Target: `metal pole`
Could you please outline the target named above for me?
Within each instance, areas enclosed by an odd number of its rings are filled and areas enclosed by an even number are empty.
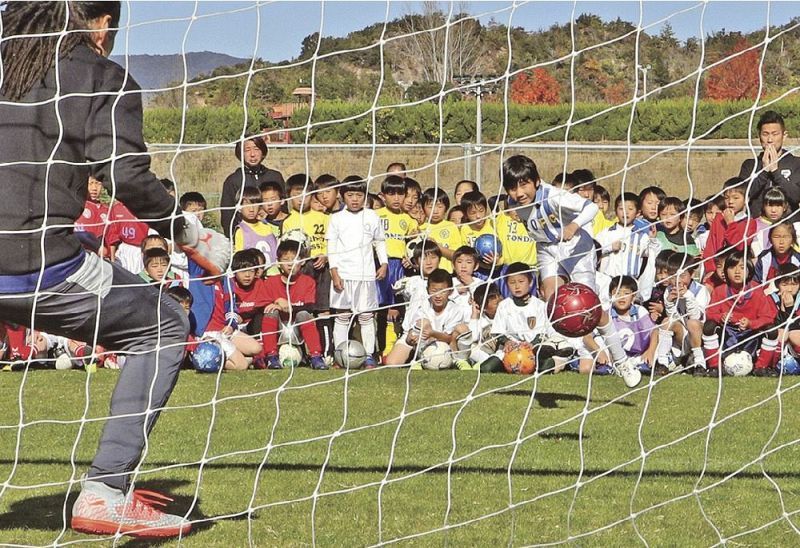
[[[652,68],[650,64],[645,66],[639,66],[639,68],[643,74],[643,96],[642,100],[645,101],[647,100],[647,75],[648,71]]]
[[[481,188],[482,180],[481,162],[482,138],[482,88],[479,82],[476,89],[477,95],[476,124],[476,144],[475,148],[476,160],[476,181],[479,188]]]

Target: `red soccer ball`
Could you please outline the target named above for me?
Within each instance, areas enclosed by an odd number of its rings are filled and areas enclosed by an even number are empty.
[[[549,299],[547,305],[548,316],[557,332],[566,337],[581,337],[591,332],[598,326],[602,314],[601,303],[596,293],[589,287],[583,284],[575,282],[571,282],[560,286],[556,292]]]

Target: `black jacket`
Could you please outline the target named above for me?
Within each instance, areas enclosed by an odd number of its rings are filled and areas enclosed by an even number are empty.
[[[139,87],[120,66],[98,55],[86,46],[80,45],[59,62],[59,99],[55,101],[56,83],[54,68],[18,103],[0,104],[0,275],[17,275],[38,271],[42,263],[51,266],[75,257],[80,251],[81,244],[73,232],[74,221],[81,215],[87,195],[87,181],[90,173],[96,178],[137,216],[165,235],[169,235],[175,202],[150,170],[150,159],[142,137],[142,108]],[[44,227],[44,254],[40,250]]]
[[[241,219],[240,215],[235,214],[239,195],[245,187],[251,187],[258,188],[262,182],[278,182],[283,188],[284,178],[279,171],[270,169],[260,164],[252,168],[246,165],[237,169],[226,178],[223,184],[220,202],[221,211],[220,215],[223,231],[230,239],[232,231],[231,227],[237,225]]]
[[[800,200],[800,159],[782,150],[782,155],[778,162],[778,169],[773,172],[763,171],[763,152],[757,157],[757,164],[752,158],[745,160],[742,164],[739,175],[742,179],[749,180],[753,175],[755,162],[755,176],[748,191],[748,201],[750,209],[750,216],[756,218],[760,217],[764,195],[769,188],[778,187],[783,191],[787,198],[791,212],[797,211]]]

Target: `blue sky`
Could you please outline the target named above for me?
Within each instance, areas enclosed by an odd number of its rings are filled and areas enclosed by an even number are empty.
[[[117,39],[114,54],[169,54],[184,51],[213,51],[248,58],[254,55],[273,62],[290,59],[299,53],[302,38],[319,30],[323,36],[342,36],[371,24],[398,17],[420,9],[420,2],[392,1],[386,2],[319,1],[297,2],[272,1],[256,2],[229,2],[123,1],[122,27],[126,27]],[[621,19],[637,23],[641,9],[643,25],[647,26],[667,17],[679,39],[708,34],[723,29],[747,32],[764,27],[769,19],[771,25],[784,24],[798,14],[798,3],[790,1],[750,2],[710,1],[706,6],[702,25],[703,2],[673,2],[646,0],[642,2],[578,1],[574,13],[594,13],[606,20]],[[492,18],[499,22],[532,30],[544,29],[555,23],[562,24],[570,20],[574,2],[539,0],[525,3],[520,1],[514,10],[510,1],[465,3],[468,11],[487,22]],[[440,2],[440,7],[446,12],[450,2]],[[657,34],[658,26],[647,32]]]

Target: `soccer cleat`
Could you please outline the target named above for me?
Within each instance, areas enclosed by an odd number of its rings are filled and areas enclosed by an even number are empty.
[[[182,516],[168,514],[155,507],[163,507],[173,499],[155,492],[142,490],[135,490],[125,494],[119,490],[97,481],[85,481],[82,490],[73,507],[71,526],[73,530],[84,533],[99,535],[114,535],[118,533],[143,538],[164,538],[188,534],[192,525]]]
[[[423,368],[421,362],[417,361],[410,363],[410,370],[423,370]]]
[[[283,366],[280,361],[278,356],[273,354],[268,356],[267,355],[266,364],[267,369],[274,370],[283,369]]]
[[[267,368],[267,364],[264,357],[262,356],[256,356],[253,358],[252,365],[253,369],[258,370],[262,370]]]
[[[461,371],[470,371],[474,370],[472,365],[470,364],[468,360],[462,359],[460,359],[455,361],[455,365],[458,370]]]
[[[372,355],[368,355],[365,359],[362,367],[365,369],[374,369],[377,367],[377,363],[375,359]]]
[[[329,367],[325,361],[322,356],[319,355],[315,356],[311,356],[310,361],[310,365],[311,369],[316,370],[328,370]]]
[[[615,366],[618,375],[621,376],[627,387],[632,388],[636,386],[641,382],[642,374],[632,359],[626,359]]]
[[[609,364],[601,363],[595,366],[594,370],[594,374],[600,376],[604,376],[613,374],[614,372],[612,368]]]
[[[776,377],[780,375],[780,372],[776,368],[770,367],[766,367],[762,368],[755,368],[753,371],[753,375],[757,377]]]
[[[667,366],[660,363],[659,363],[654,367],[654,372],[655,376],[659,376],[660,377],[668,375],[671,371],[670,370]]]

